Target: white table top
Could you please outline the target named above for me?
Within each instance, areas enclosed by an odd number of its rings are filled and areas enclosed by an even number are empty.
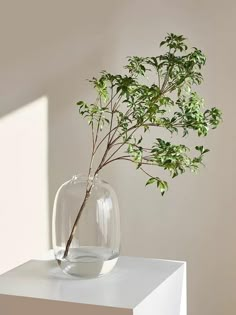
[[[54,260],[32,260],[0,276],[0,295],[11,295],[53,300],[60,301],[125,308],[134,308],[154,290],[163,284],[162,283],[186,263],[180,262],[163,260],[121,256],[115,268],[111,273],[96,279],[81,279],[73,278],[63,274]]]

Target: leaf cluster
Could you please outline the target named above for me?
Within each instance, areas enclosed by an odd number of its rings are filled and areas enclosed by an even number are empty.
[[[90,81],[97,92],[97,101],[93,104],[88,104],[83,101],[78,101],[79,113],[86,118],[92,127],[92,131],[97,130],[93,136],[93,155],[105,142],[104,153],[96,172],[100,171],[106,165],[117,160],[126,160],[135,163],[137,168],[142,171],[149,177],[147,185],[155,183],[163,195],[168,188],[168,184],[157,176],[151,174],[144,167],[157,166],[169,172],[173,178],[189,169],[195,172],[202,163],[203,157],[209,150],[200,145],[194,147],[198,152],[197,157],[191,157],[191,150],[183,144],[174,144],[158,137],[158,132],[161,128],[169,131],[171,135],[181,132],[183,138],[191,132],[196,133],[199,137],[207,135],[210,129],[215,129],[222,120],[222,113],[217,107],[206,108],[204,100],[195,90],[195,86],[201,84],[203,80],[201,71],[206,62],[206,58],[200,49],[194,47],[189,49],[186,39],[181,35],[167,34],[159,46],[166,50],[162,55],[143,57],[136,56],[128,57],[128,62],[124,68],[129,72],[125,75],[117,74],[112,74],[106,71],[102,71],[100,78],[94,78]],[[157,137],[151,146],[145,145],[146,133],[150,128],[155,128]],[[102,135],[99,134],[106,125],[106,133]],[[143,135],[137,139],[137,133]],[[148,79],[151,74],[152,80]]]

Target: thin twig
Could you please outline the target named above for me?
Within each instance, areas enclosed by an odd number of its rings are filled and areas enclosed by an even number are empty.
[[[155,177],[153,176],[146,171],[141,167],[139,169],[143,172],[148,176],[151,177]]]
[[[113,89],[111,86],[111,104],[110,102],[111,106],[111,115],[110,126],[108,135],[107,148],[109,147],[111,132],[113,123],[114,111],[112,104],[113,94]]]

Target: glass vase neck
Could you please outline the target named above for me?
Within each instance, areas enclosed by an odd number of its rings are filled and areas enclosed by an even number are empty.
[[[100,181],[100,178],[98,174],[97,173],[94,177],[94,174],[90,175],[90,176],[80,173],[79,174],[73,175],[72,180],[73,181],[86,181],[87,183],[88,179],[90,181]]]

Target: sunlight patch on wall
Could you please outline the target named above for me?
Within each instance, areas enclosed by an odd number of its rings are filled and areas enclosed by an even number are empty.
[[[1,118],[0,119],[0,274],[44,252],[49,246],[48,223],[48,156],[47,152],[48,144],[48,99],[43,97]]]

